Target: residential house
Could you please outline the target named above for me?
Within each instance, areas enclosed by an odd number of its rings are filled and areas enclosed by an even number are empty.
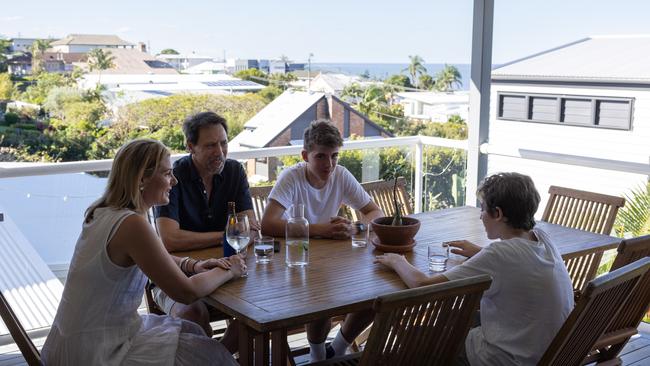
[[[101,73],[103,75],[114,74],[118,75],[135,74],[144,74],[155,75],[159,74],[172,75],[177,75],[178,73],[171,65],[148,54],[135,49],[103,49],[107,52],[110,52],[110,55],[113,59],[113,67],[105,70],[96,70],[90,73]]]
[[[206,61],[199,64],[188,68],[182,71],[183,73],[190,74],[217,74],[226,72],[226,63],[224,62]]]
[[[233,74],[237,72],[245,70],[254,68],[259,70],[259,64],[258,60],[254,59],[236,59],[235,58],[226,60],[226,69],[228,73]]]
[[[193,54],[178,55],[172,54],[160,54],[156,55],[156,58],[165,62],[169,64],[176,70],[180,72],[205,62],[213,62],[213,57],[197,55]]]
[[[71,72],[75,66],[84,67],[87,62],[87,53],[74,53],[52,52],[44,52],[44,67],[47,72]]]
[[[60,40],[50,43],[51,51],[55,52],[70,53],[87,53],[93,49],[100,48],[123,49],[136,49],[136,45],[132,43],[123,40],[115,35],[103,35],[81,34],[71,34]]]
[[[358,76],[354,76],[337,73],[325,73],[319,72],[311,81],[309,88],[309,90],[327,93],[340,96],[345,87],[349,86],[350,84],[357,83],[361,84],[362,78]]]
[[[410,118],[428,121],[443,122],[447,121],[451,116],[456,115],[460,116],[463,120],[467,121],[469,110],[469,93],[465,91],[443,92],[437,92],[432,91],[428,92],[401,92],[397,93],[397,101],[404,107],[404,115]]]
[[[339,129],[344,139],[349,139],[353,136],[369,138],[379,138],[392,137],[392,135],[346,103],[335,96],[323,93],[287,90],[247,122],[244,126],[244,130],[229,143],[229,150],[234,151],[268,147],[295,145],[302,145],[304,131],[313,120],[320,119],[330,119],[335,126]],[[276,158],[263,158],[248,161],[247,168],[249,176],[257,176],[258,180],[275,180],[279,163]],[[378,161],[377,164],[364,164],[364,180],[378,179]],[[368,159],[379,158],[375,156]]]
[[[32,64],[32,54],[28,52],[26,53],[22,53],[9,57],[6,61],[9,73],[15,76],[23,76],[31,74]]]
[[[37,38],[12,38],[9,52],[14,53],[23,52],[21,53],[31,52],[33,43],[39,39]]]
[[[617,167],[630,164],[648,164],[650,156],[650,36],[602,36],[585,38],[508,63],[493,70],[491,91],[488,169],[490,174],[499,171],[518,171],[532,176],[542,194],[551,184],[578,188],[615,195],[620,195],[647,182],[649,176],[641,170],[637,173],[617,171]],[[611,170],[571,165],[577,159],[583,163],[609,167]],[[530,157],[547,161],[521,159],[512,156]]]

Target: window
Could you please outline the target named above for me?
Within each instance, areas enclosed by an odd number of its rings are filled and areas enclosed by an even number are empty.
[[[632,114],[633,98],[619,98],[566,95],[540,94],[506,93],[498,93],[498,119],[520,121],[571,125],[613,129],[630,130],[632,123]]]

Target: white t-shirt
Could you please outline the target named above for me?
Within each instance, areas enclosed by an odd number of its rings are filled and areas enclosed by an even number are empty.
[[[305,217],[310,224],[328,223],[330,218],[337,215],[341,204],[345,204],[356,210],[365,207],[372,199],[347,169],[341,166],[337,165],[323,188],[319,189],[312,187],[306,179],[306,171],[307,167],[304,161],[282,171],[268,198],[276,201],[286,209],[284,217],[289,219],[291,206],[296,203],[301,203],[305,205]]]
[[[443,273],[450,281],[483,274],[492,276],[492,285],[483,295],[480,304],[481,326],[470,330],[465,343],[468,359],[472,366],[485,365],[536,365],[574,306],[572,283],[560,254],[544,232],[538,229],[534,229],[538,242],[517,238],[492,243],[464,263]]]

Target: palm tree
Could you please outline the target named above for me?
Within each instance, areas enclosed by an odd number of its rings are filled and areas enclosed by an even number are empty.
[[[462,77],[459,71],[455,66],[451,65],[445,64],[444,68],[436,74],[435,88],[436,90],[445,92],[453,90],[454,85],[458,87],[462,86]]]
[[[101,71],[109,69],[115,67],[114,62],[115,58],[110,51],[105,51],[99,48],[91,50],[88,54],[88,65],[90,71],[98,70],[98,80],[97,84],[100,85],[101,75]]]
[[[363,96],[364,90],[359,83],[353,82],[345,87],[341,93],[341,98],[348,102],[357,103],[361,98]]]
[[[43,71],[44,67],[43,65],[44,61],[44,54],[46,50],[50,47],[51,40],[45,39],[38,39],[33,43],[31,48],[32,52],[32,73],[37,74],[42,71]]]
[[[375,85],[371,85],[365,89],[358,104],[360,111],[368,116],[371,111],[375,111],[379,109],[379,107],[386,104],[386,95],[384,90],[380,87]]]
[[[626,204],[618,213],[616,220],[615,228],[618,235],[621,236],[628,233],[635,237],[650,233],[650,183],[647,183],[645,187],[641,186],[635,189],[631,190],[630,194],[626,196]]]
[[[419,83],[419,75],[426,74],[427,71],[424,65],[425,61],[421,57],[417,55],[413,56],[409,55],[410,61],[409,66],[401,71],[408,71],[411,77],[412,84],[418,87]]]

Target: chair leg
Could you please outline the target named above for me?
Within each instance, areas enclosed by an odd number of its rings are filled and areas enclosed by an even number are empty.
[[[359,352],[361,351],[361,347],[366,343],[370,334],[370,332],[372,328],[372,324],[371,324],[360,334],[355,339],[350,346],[354,353],[355,352]]]

